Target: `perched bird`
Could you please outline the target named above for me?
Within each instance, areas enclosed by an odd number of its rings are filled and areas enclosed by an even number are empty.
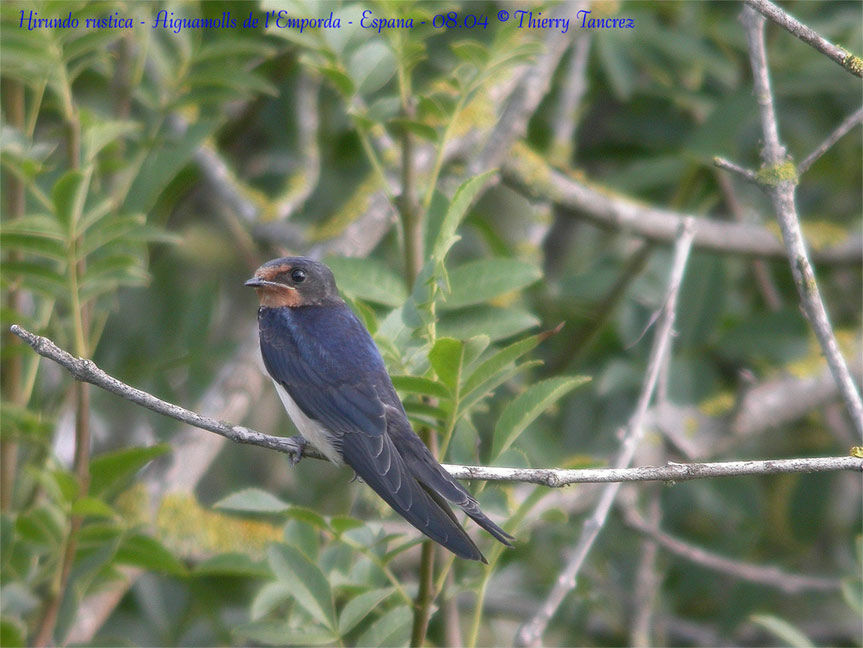
[[[512,538],[480,510],[477,502],[436,460],[413,430],[379,352],[368,331],[338,294],[334,277],[328,266],[305,257],[286,257],[264,263],[244,285],[255,288],[261,304],[258,313],[260,344],[264,364],[291,419],[304,438],[335,464],[346,464],[387,503],[417,529],[462,558],[485,562],[484,556],[457,521],[448,503],[456,505],[499,541],[510,547]]]

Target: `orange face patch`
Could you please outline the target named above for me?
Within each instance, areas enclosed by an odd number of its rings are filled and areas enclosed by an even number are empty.
[[[255,288],[260,301],[260,305],[267,308],[290,307],[295,307],[301,305],[301,298],[297,290],[291,287],[282,285],[278,287],[274,286],[264,286]]]
[[[301,305],[301,296],[295,288],[280,283],[276,285],[266,285],[255,288],[261,306],[269,308],[288,307],[295,307]],[[255,276],[266,281],[276,282],[276,276],[291,270],[292,266],[285,264],[280,266],[261,267],[256,271]]]
[[[276,266],[263,266],[255,272],[255,276],[267,281],[275,281],[277,276],[280,274],[288,272],[292,269],[292,265],[287,264]]]

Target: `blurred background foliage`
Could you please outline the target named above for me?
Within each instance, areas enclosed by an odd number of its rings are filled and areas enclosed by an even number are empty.
[[[506,148],[493,167],[532,149],[538,174],[553,166],[612,195],[697,216],[773,227],[767,197],[712,167],[716,154],[757,169],[760,131],[738,3],[598,1],[586,4],[594,16],[633,18],[635,29],[580,30],[576,4],[530,6],[572,19],[563,48],[551,33],[500,24],[498,11],[522,9],[508,2],[264,2],[2,3],[2,325],[21,324],[159,397],[274,434],[293,433],[270,386],[255,378],[255,298],[241,284],[262,261],[285,253],[313,254],[330,262],[345,296],[372,330],[418,429],[432,434],[448,462],[527,466],[605,465],[613,457],[643,380],[652,332],[644,333],[663,298],[671,249],[618,228],[597,228],[578,212],[485,177],[479,154],[498,141]],[[70,377],[3,334],[2,637],[5,646],[56,641],[94,645],[407,644],[417,583],[417,537],[343,470],[308,460],[291,469],[283,456],[258,448],[224,446],[107,394],[72,386]],[[630,487],[545,637],[548,644],[861,644],[860,481],[855,474],[824,474],[714,480]],[[786,261],[695,249],[679,299],[675,343],[652,428],[637,463],[846,454],[855,439],[831,382],[801,311]],[[439,558],[437,577],[443,590],[429,627],[429,644],[510,645],[517,626],[537,610],[575,541],[598,490],[472,484],[485,508],[519,538],[515,550],[502,551],[482,537],[490,568]],[[860,104],[860,80],[773,24],[767,25],[768,53],[781,135],[793,158],[801,160]],[[859,127],[842,139],[801,178],[797,203],[813,248],[859,243],[863,157]],[[858,253],[816,268],[842,349],[860,372],[861,260]],[[631,515],[646,510],[666,533],[728,559],[812,577],[801,589],[770,586],[662,549],[654,560]],[[789,2],[782,5],[825,37],[857,53],[863,51],[859,2]],[[153,29],[160,10],[182,19],[285,15],[342,19],[340,29]],[[32,11],[42,18],[132,17],[132,29],[22,29]],[[377,17],[414,17],[414,30],[374,32],[357,26],[366,8]],[[488,28],[435,28],[450,13],[487,17]],[[201,464],[200,479],[176,484],[166,477]],[[767,398],[779,399],[777,411],[743,416]],[[544,74],[549,80],[532,104],[527,88]],[[650,622],[646,642],[634,621],[646,608]],[[92,436],[92,456],[80,452],[83,431]],[[114,592],[110,605],[93,597]]]

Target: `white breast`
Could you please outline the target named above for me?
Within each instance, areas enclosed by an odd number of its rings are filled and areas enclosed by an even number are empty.
[[[303,437],[335,464],[341,466],[343,462],[339,453],[332,441],[332,434],[325,429],[322,425],[306,416],[292,398],[284,387],[275,381],[273,381],[280,398],[291,419]]]

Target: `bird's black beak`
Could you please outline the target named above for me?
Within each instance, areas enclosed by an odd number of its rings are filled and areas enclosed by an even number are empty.
[[[252,287],[260,287],[266,285],[266,281],[258,277],[253,277],[245,282],[243,286]]]

